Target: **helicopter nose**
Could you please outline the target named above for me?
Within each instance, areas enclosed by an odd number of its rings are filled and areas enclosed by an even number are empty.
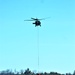
[[[33,24],[35,24],[34,22]]]

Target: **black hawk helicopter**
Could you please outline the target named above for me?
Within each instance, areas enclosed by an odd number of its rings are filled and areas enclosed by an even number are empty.
[[[48,18],[42,18],[42,19],[38,19],[38,18],[31,18],[31,20],[24,20],[24,21],[36,21],[33,23],[32,24],[35,24],[35,28],[36,26],[41,26],[41,23],[40,20],[44,20]],[[48,17],[49,18],[49,17]]]

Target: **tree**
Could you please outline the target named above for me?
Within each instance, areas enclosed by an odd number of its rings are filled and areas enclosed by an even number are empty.
[[[73,75],[75,75],[75,71],[74,69]]]
[[[27,70],[25,70],[24,74],[27,75],[32,75],[31,71],[30,71],[28,67]]]

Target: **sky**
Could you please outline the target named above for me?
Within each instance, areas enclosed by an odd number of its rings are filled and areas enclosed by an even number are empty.
[[[38,49],[39,51],[39,71],[42,72],[49,72],[53,71],[61,73],[66,73],[68,72],[73,73],[73,72],[75,69],[75,0],[0,0],[0,71],[8,69],[10,69],[14,70],[14,69],[18,70],[18,71],[22,69],[24,70],[28,68],[32,71],[38,71]],[[36,27],[32,24],[34,21],[23,21],[27,19],[31,20],[31,17],[36,18],[43,18],[50,17],[50,18],[43,20],[41,20],[41,27]],[[38,34],[39,32],[39,36]]]

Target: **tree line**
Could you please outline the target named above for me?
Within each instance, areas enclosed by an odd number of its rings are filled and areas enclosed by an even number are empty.
[[[39,73],[32,72],[28,67],[25,71],[21,70],[20,72],[14,71],[16,72],[12,72],[12,71],[8,69],[4,71],[0,71],[0,75],[75,75],[75,71],[72,73],[74,74],[70,73],[63,74],[55,72],[46,73],[48,72],[41,73],[43,72]]]

